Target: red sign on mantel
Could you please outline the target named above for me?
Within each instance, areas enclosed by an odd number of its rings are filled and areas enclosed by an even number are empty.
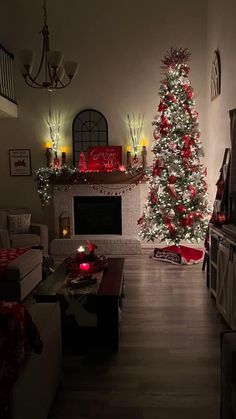
[[[109,146],[105,147],[99,146],[94,147],[90,146],[88,149],[88,171],[110,172],[111,171],[119,170],[119,166],[121,165],[122,155],[122,146]]]

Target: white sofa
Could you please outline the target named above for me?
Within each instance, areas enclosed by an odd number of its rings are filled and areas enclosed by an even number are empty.
[[[43,344],[43,349],[42,354],[38,354],[32,353],[30,357],[13,387],[10,400],[10,419],[46,419],[52,404],[59,385],[61,380],[62,364],[61,333],[60,308],[59,303],[35,303],[28,309],[38,330]]]
[[[26,233],[10,233],[8,227],[8,215],[14,215],[27,214],[29,213],[28,209],[24,208],[13,208],[9,209],[0,209],[0,248],[16,248],[38,246],[43,246],[43,254],[48,255],[48,229],[47,225],[31,223],[30,226],[30,231]]]
[[[42,279],[42,251],[38,249],[30,249],[10,262],[7,267],[3,277],[0,277],[0,300],[13,301],[22,301],[36,286]]]

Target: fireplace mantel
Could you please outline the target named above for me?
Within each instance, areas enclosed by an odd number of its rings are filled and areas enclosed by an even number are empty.
[[[75,173],[68,175],[62,174],[54,175],[56,174],[51,175],[49,179],[50,183],[54,185],[57,184],[117,184],[132,184],[136,183],[143,182],[145,178],[145,173],[142,169],[131,173],[129,172],[113,171],[115,172],[93,172]]]
[[[137,185],[140,183],[145,182],[146,171],[141,168],[127,172],[120,171],[108,172],[79,172],[77,168],[63,166],[60,168],[41,168],[36,171],[36,181],[38,184],[38,192],[41,200],[42,206],[48,206],[52,197],[53,186],[60,185],[88,185],[92,186],[97,184],[98,185],[112,184],[113,185]]]

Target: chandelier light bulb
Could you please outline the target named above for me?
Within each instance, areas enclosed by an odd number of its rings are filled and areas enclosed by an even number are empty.
[[[57,68],[62,65],[63,60],[64,56],[60,51],[56,51],[50,50],[47,52],[47,56],[48,62],[52,68]]]
[[[78,72],[79,68],[79,64],[77,62],[71,61],[67,61],[63,63],[65,64],[64,65],[65,71],[69,78],[74,78]]]

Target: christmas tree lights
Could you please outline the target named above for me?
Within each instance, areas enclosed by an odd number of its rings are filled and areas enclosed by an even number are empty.
[[[204,239],[208,224],[209,206],[207,197],[206,170],[199,160],[204,154],[200,138],[198,115],[193,97],[193,90],[188,75],[190,69],[188,63],[191,54],[185,49],[171,49],[164,58],[163,62],[164,78],[159,89],[160,99],[156,116],[153,123],[154,129],[153,134],[154,142],[152,148],[154,156],[148,180],[149,192],[142,217],[138,221],[140,232],[140,236],[148,241],[156,239],[179,246],[181,241],[190,242],[198,242]]]

